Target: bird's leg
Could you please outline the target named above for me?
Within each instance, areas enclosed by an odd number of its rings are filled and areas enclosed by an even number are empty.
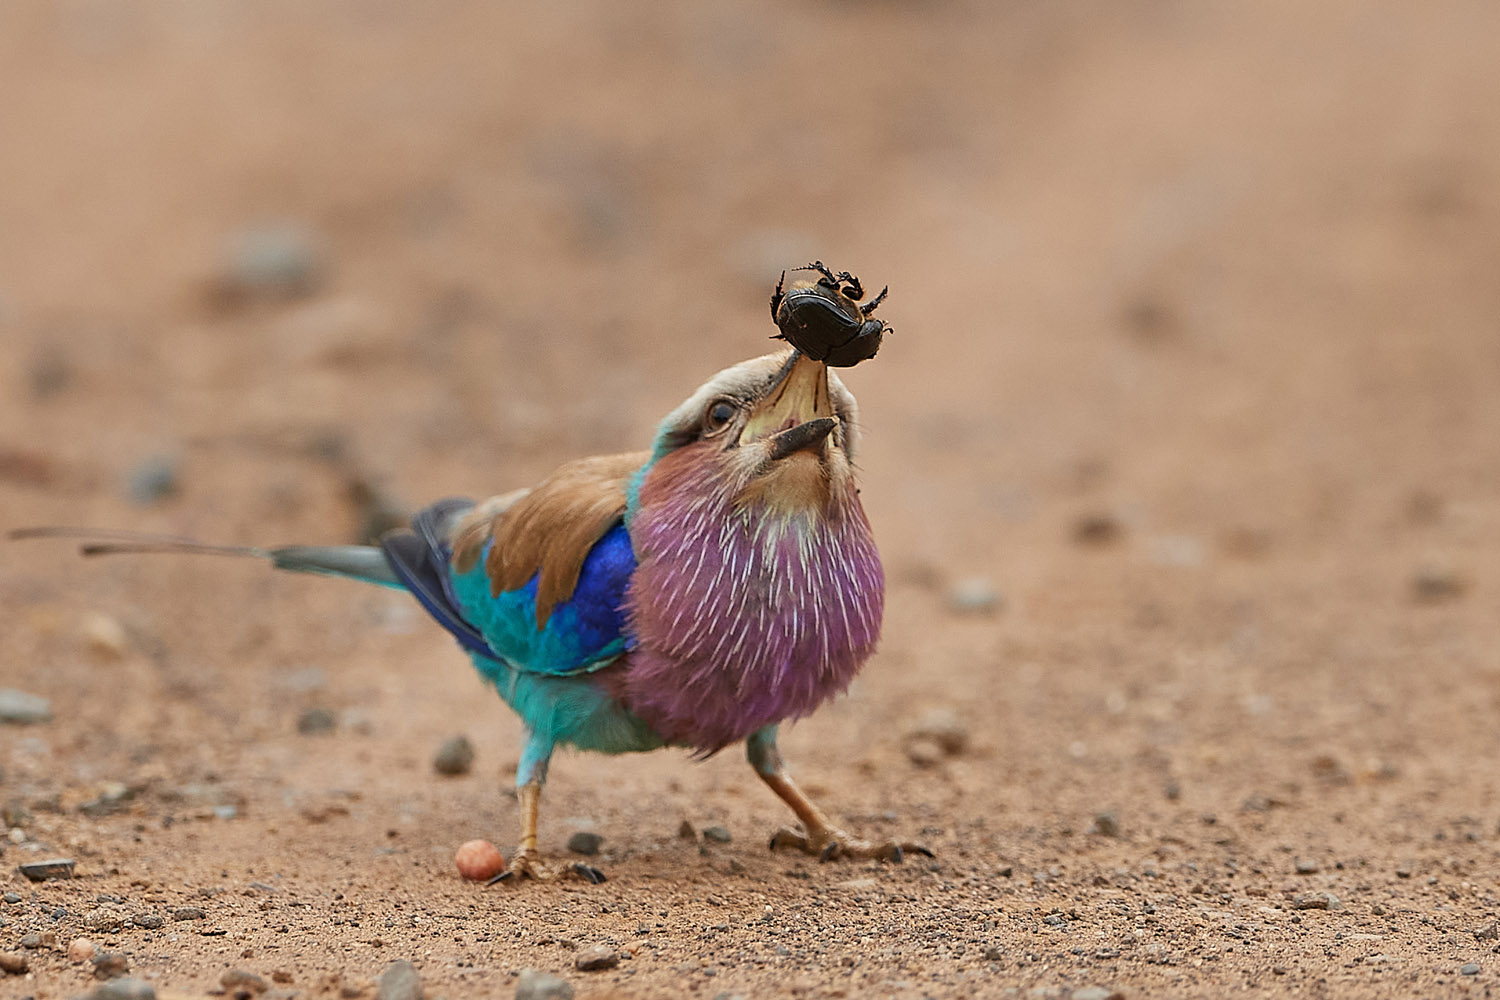
[[[516,775],[518,799],[521,807],[521,836],[515,852],[505,870],[490,880],[490,884],[505,881],[515,884],[525,879],[548,880],[567,875],[576,876],[594,884],[605,881],[605,876],[598,869],[582,864],[549,865],[542,862],[537,849],[537,832],[541,794],[553,746],[551,742],[530,734]]]
[[[931,857],[933,852],[920,844],[893,841],[875,842],[854,837],[839,828],[801,791],[788,774],[776,743],[777,727],[773,725],[754,732],[747,740],[747,757],[758,775],[793,811],[801,823],[803,829],[782,828],[771,837],[770,847],[773,851],[783,847],[793,847],[824,861],[842,857],[861,859],[881,859],[901,863],[906,852],[918,853]]]

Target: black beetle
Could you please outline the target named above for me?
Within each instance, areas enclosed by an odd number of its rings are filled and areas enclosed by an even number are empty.
[[[869,317],[886,296],[888,287],[868,302],[860,303],[865,291],[858,278],[846,271],[834,272],[819,260],[796,270],[815,270],[820,276],[817,281],[798,283],[789,289],[785,288],[785,271],[770,300],[771,312],[780,332],[776,337],[786,340],[805,355],[834,367],[849,367],[875,356],[889,327],[881,320]]]

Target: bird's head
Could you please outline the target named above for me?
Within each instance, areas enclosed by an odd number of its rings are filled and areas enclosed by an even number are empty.
[[[715,375],[661,422],[650,459],[632,490],[631,508],[639,506],[643,492],[657,497],[711,491],[736,509],[814,518],[831,513],[850,502],[856,493],[852,461],[857,441],[857,407],[854,397],[825,364],[792,350],[739,363]]]

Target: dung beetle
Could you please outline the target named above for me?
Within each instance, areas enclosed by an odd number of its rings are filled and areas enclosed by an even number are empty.
[[[834,367],[850,367],[875,356],[889,327],[881,320],[870,318],[874,310],[886,297],[888,286],[868,302],[860,303],[865,291],[859,279],[846,271],[834,272],[819,260],[795,270],[817,272],[820,278],[811,282],[795,282],[791,288],[786,288],[786,271],[782,275],[770,300],[771,312],[780,332],[776,337],[786,340],[805,355]]]

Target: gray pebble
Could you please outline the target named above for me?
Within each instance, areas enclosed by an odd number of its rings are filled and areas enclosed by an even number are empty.
[[[985,616],[993,615],[1003,608],[1003,597],[990,580],[983,577],[972,577],[958,581],[948,590],[947,601],[949,609],[956,614],[964,615]]]
[[[705,840],[726,844],[731,842],[732,838],[730,831],[726,828],[722,826],[711,826],[703,829],[702,836]]]
[[[330,733],[335,729],[336,721],[334,713],[329,709],[321,707],[314,707],[303,710],[297,721],[297,730],[300,735],[321,735]]]
[[[1480,970],[1479,964],[1470,962],[1462,966],[1459,971],[1461,975],[1468,976],[1473,976],[1478,974]]]
[[[52,720],[52,714],[49,699],[14,689],[0,687],[0,723],[19,725],[35,724]]]
[[[87,996],[89,1000],[155,1000],[156,994],[153,985],[146,981],[131,977],[115,978],[99,986]]]
[[[1044,916],[1043,922],[1051,926],[1066,926],[1066,919],[1061,913],[1051,913]]]
[[[4,902],[13,904],[21,902],[22,898],[19,893],[11,892],[6,892],[3,897]]]
[[[136,927],[144,929],[152,930],[161,928],[165,922],[163,917],[157,914],[151,913],[140,913],[132,916],[132,922]]]
[[[83,923],[85,927],[92,931],[113,932],[119,930],[124,923],[125,915],[116,908],[109,906],[102,906],[90,911],[83,916]]]
[[[135,464],[128,476],[127,490],[130,501],[140,506],[148,506],[175,495],[180,491],[180,480],[177,460],[171,456],[156,455]]]
[[[18,869],[24,877],[33,882],[40,882],[52,879],[69,879],[73,877],[75,862],[71,859],[65,859],[59,858],[21,864]]]
[[[1095,816],[1091,828],[1091,832],[1108,838],[1119,838],[1122,833],[1118,813],[1112,811],[1100,812]]]
[[[572,834],[567,843],[567,849],[571,852],[587,856],[593,856],[598,854],[604,838],[597,833],[586,831],[579,831]]]
[[[574,961],[575,967],[581,971],[601,971],[616,967],[620,960],[618,953],[613,949],[605,945],[595,944],[579,950]]]
[[[454,776],[466,774],[471,770],[475,757],[474,747],[466,736],[459,735],[449,739],[442,744],[434,757],[433,766],[439,774]]]
[[[520,975],[514,996],[516,1000],[574,1000],[574,989],[567,981],[550,974],[533,970],[525,970]]]
[[[43,934],[36,932],[31,932],[22,936],[19,943],[21,948],[28,950],[34,950],[44,947]]]
[[[319,286],[324,268],[319,241],[308,227],[292,222],[275,222],[241,230],[233,239],[220,281],[220,294],[227,304],[237,304],[246,300],[272,301],[290,299],[311,294]]]
[[[968,748],[970,737],[969,730],[955,712],[949,708],[940,707],[931,709],[922,715],[906,734],[908,740],[931,740],[947,755],[952,756],[963,753]]]
[[[386,967],[379,979],[376,1000],[422,1000],[424,993],[419,974],[414,965],[406,960],[398,960]]]
[[[1341,905],[1337,897],[1327,892],[1316,892],[1297,895],[1293,901],[1293,908],[1297,910],[1321,910],[1340,909]]]
[[[1317,873],[1320,869],[1320,864],[1315,860],[1311,859],[1297,858],[1294,863],[1295,873],[1304,875]]]
[[[129,962],[124,954],[106,952],[97,954],[91,961],[93,966],[93,974],[96,978],[105,980],[118,978],[124,976],[130,969]]]
[[[183,906],[172,909],[171,916],[174,921],[182,921],[203,919],[205,916],[205,912],[202,908],[194,906]]]

